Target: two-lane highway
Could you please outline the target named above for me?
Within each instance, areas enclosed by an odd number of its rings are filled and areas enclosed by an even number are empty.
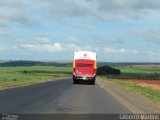
[[[46,114],[67,113],[76,113],[80,114],[87,113],[91,114],[120,113],[129,113],[131,112],[116,99],[110,95],[107,91],[102,88],[96,83],[95,85],[83,84],[72,84],[72,79],[64,79],[62,80],[52,81],[44,83],[37,84],[23,87],[14,88],[6,90],[1,90],[0,93],[0,112],[3,113],[42,113]]]

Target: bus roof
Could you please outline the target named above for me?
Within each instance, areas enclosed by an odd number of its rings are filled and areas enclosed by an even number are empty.
[[[81,59],[87,59],[92,60],[96,60],[96,52],[90,51],[75,51],[74,56],[74,60]]]

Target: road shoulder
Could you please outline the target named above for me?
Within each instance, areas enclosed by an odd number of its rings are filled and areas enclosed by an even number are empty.
[[[100,77],[97,81],[98,85],[100,85],[101,88],[103,88],[119,101],[121,103],[126,107],[132,112],[136,114],[145,113],[159,113],[160,109],[160,104],[159,104],[155,102],[154,102],[148,98],[132,91],[116,86],[112,85],[109,81],[101,79]]]

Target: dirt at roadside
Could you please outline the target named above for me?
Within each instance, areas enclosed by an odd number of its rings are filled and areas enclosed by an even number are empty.
[[[103,88],[119,101],[121,103],[128,108],[131,112],[136,114],[149,113],[149,114],[152,113],[160,113],[160,103],[155,102],[151,100],[151,99],[139,94],[129,90],[113,85],[109,81],[101,79],[99,79],[97,80],[98,86],[99,84],[101,88]]]
[[[146,80],[132,79],[118,79],[120,80],[132,82],[139,86],[144,87],[148,87],[156,90],[160,90],[160,80]]]

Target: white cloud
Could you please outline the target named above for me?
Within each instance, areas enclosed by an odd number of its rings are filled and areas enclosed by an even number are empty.
[[[50,7],[50,12],[53,12],[53,14],[50,14],[51,16],[56,17],[62,18],[69,17],[78,17],[85,16],[86,13],[87,15],[87,10],[86,5],[85,7],[82,3],[81,5],[82,1],[80,4],[75,0],[66,0],[68,1],[64,0],[60,0],[56,1],[58,0],[53,0],[53,2],[49,1],[51,3],[49,7]]]
[[[43,53],[48,52],[52,52],[50,53],[55,52],[64,52],[65,49],[64,49],[60,43],[54,43],[50,44],[22,44],[21,43],[20,48],[24,49],[28,51],[37,52]]]
[[[34,38],[27,39],[11,40],[1,40],[0,43],[0,51],[5,51],[7,50],[13,52],[17,52],[21,51],[21,52],[23,51],[25,53],[44,53],[44,55],[47,51],[48,53],[61,52],[65,52],[65,48],[64,47],[61,43],[57,42],[53,42],[49,37],[43,35],[39,35],[37,36],[32,37]]]
[[[92,36],[93,40],[98,44],[122,44],[125,42],[120,38],[115,38],[107,39],[109,38],[105,39],[107,38],[102,38],[100,34],[96,33],[95,32]]]
[[[52,40],[48,37],[43,35],[40,35],[36,36],[32,39],[36,41],[34,42],[43,43],[50,43],[51,41]]]
[[[102,11],[111,12],[111,13],[116,15],[120,14],[120,15],[135,19],[141,18],[149,13],[149,10],[160,10],[160,1],[158,0],[110,0],[112,1],[108,0],[96,0],[98,4],[99,4],[98,9]]]
[[[160,10],[160,1],[158,0],[127,0],[74,0],[44,0],[27,0],[29,1],[23,0],[1,0],[0,3],[0,17],[3,22],[8,21],[9,23],[14,22],[27,25],[36,25],[40,22],[38,18],[41,18],[51,20],[49,19],[55,20],[70,18],[89,18],[94,19],[100,21],[108,22],[109,21],[120,21],[126,19],[124,18],[135,19],[140,19],[149,14],[151,9],[151,11],[156,10]]]
[[[35,25],[39,24],[38,21],[36,23],[33,19],[32,15],[30,14],[28,14],[30,10],[30,6],[27,4],[26,4],[25,0],[1,0],[0,3],[0,13],[1,23],[5,25],[9,25],[14,22],[26,25]]]
[[[26,49],[33,49],[35,46],[36,45],[30,44],[21,44],[20,47]]]
[[[133,1],[127,0],[80,0],[82,1],[76,0],[52,0],[46,0],[46,3],[48,3],[48,5],[45,4],[46,12],[45,16],[46,15],[50,18],[58,19],[71,18],[77,17],[77,18],[81,17],[85,18],[84,17],[92,18],[101,21],[120,21],[126,19],[124,18],[134,19],[136,20],[144,17],[150,13],[150,10],[160,10],[160,4],[159,0],[142,0],[144,1],[136,0],[131,0]]]
[[[137,58],[141,56],[150,57],[158,60],[160,57],[160,51],[146,50],[141,50],[143,51],[137,50],[130,50],[122,48],[120,49],[106,48],[105,47],[104,52],[105,54],[112,55],[117,55],[115,56],[119,55],[118,56],[122,55],[126,55],[127,58],[129,54],[130,55],[136,55]]]
[[[0,52],[4,52],[10,50],[10,47],[8,46],[0,45]]]
[[[0,35],[4,36],[9,35],[10,32],[8,28],[4,28],[0,27]]]
[[[99,50],[99,49],[89,46],[90,45],[80,46],[79,44],[69,43],[71,44],[66,44],[65,46],[67,50],[74,51],[82,50],[86,51],[84,50],[89,51],[87,50],[91,51],[95,51],[98,52]]]
[[[40,46],[38,46],[42,48],[41,49],[45,50],[43,51],[47,50],[49,52],[63,52],[64,50],[61,45],[60,43],[56,43],[52,44],[48,44],[42,45],[42,47]]]
[[[135,50],[128,50],[123,48],[119,49],[105,48],[104,51],[106,54],[139,54],[139,51]]]
[[[156,51],[149,50],[141,52],[144,54],[144,55],[156,57],[160,57],[160,51]]]
[[[71,50],[83,50],[85,49],[81,47],[76,44],[72,43],[68,44],[67,43],[66,47]],[[86,46],[85,51],[87,48]]]
[[[74,36],[70,36],[68,39],[69,42],[74,43],[79,43],[80,40],[76,37]]]
[[[28,22],[28,20],[25,16],[23,11],[20,9],[20,10],[16,8],[0,8],[0,15],[1,19],[5,21],[5,20],[8,21],[14,21],[22,23],[24,23]]]

